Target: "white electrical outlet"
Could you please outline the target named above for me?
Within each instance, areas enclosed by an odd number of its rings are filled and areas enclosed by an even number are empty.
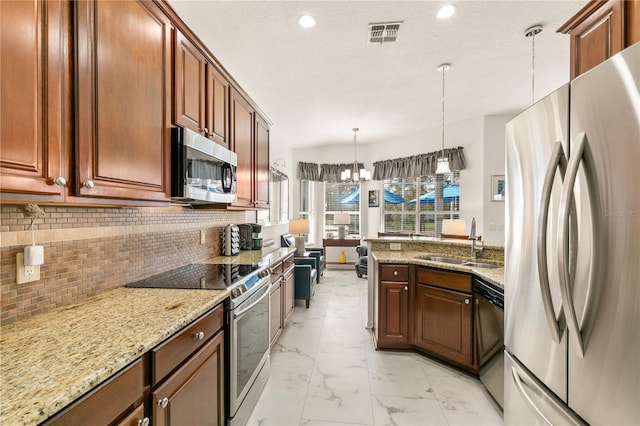
[[[202,229],[200,231],[200,245],[205,244],[205,231],[206,230]]]
[[[16,283],[21,284],[40,280],[40,266],[24,266],[24,253],[17,253],[16,262]]]
[[[401,249],[401,243],[390,243],[389,246],[390,250],[400,251]]]

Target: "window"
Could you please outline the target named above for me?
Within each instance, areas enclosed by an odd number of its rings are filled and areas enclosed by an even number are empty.
[[[445,178],[441,175],[431,175],[412,179],[390,180],[384,182],[384,190],[403,197],[406,201],[402,203],[395,204],[387,201],[385,196],[384,211],[384,232],[395,232],[418,233],[430,236],[439,236],[443,219],[458,219],[460,202],[459,191],[459,172],[455,172]]]
[[[360,186],[358,183],[344,182],[325,182],[325,223],[324,230],[326,238],[338,236],[338,225],[334,225],[334,213],[349,212],[350,222],[347,228],[347,232],[348,236],[359,236],[360,232]]]
[[[310,233],[305,236],[305,243],[315,241],[315,218],[313,214],[314,210],[314,183],[307,180],[300,180],[300,197],[299,216],[300,218],[309,220]]]

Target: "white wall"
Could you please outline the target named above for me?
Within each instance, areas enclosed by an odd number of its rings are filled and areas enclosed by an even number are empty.
[[[493,115],[484,117],[484,178],[483,183],[485,191],[484,206],[484,241],[504,244],[505,202],[490,201],[492,193],[491,189],[491,175],[505,175],[505,125],[514,115]]]

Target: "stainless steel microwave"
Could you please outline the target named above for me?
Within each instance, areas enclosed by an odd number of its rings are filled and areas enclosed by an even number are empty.
[[[175,203],[197,205],[202,204],[231,203],[237,200],[237,154],[201,135],[191,130],[179,127],[172,128],[171,173],[171,187],[172,201]]]

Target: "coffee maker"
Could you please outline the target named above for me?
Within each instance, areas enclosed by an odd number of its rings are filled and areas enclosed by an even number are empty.
[[[240,244],[240,250],[251,250],[253,242],[253,228],[252,224],[247,223],[238,225],[239,230]]]
[[[263,241],[260,235],[261,230],[262,226],[258,224],[251,224],[252,226],[252,249],[254,250],[258,250],[262,249],[262,245]]]

